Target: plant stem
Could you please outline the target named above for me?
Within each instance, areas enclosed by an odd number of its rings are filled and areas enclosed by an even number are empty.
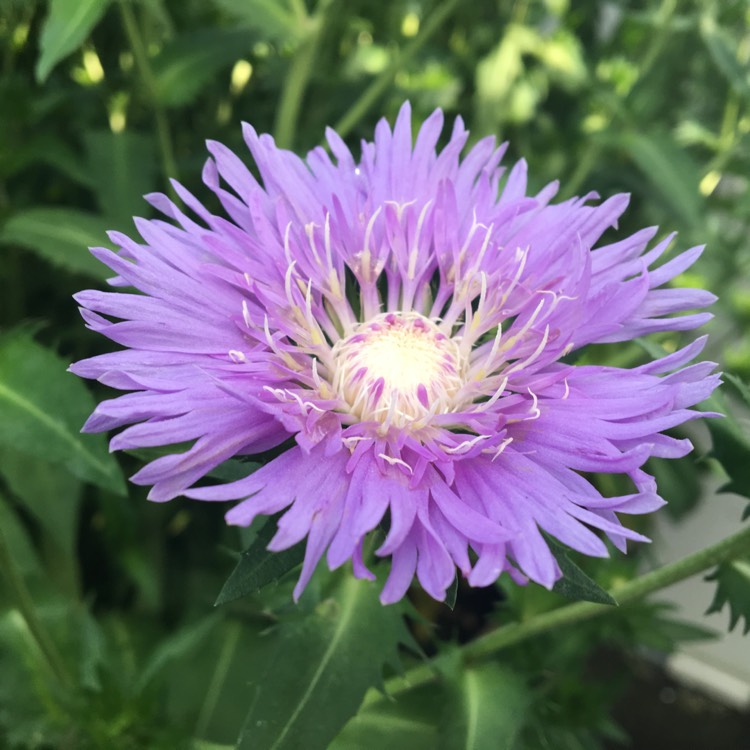
[[[425,23],[421,31],[402,51],[397,53],[390,64],[365,90],[333,128],[341,137],[345,137],[357,124],[370,108],[391,84],[393,80],[399,71],[439,29],[449,17],[459,4],[459,0],[445,0],[430,16]]]
[[[293,148],[301,105],[314,68],[318,47],[325,28],[325,10],[329,4],[328,0],[320,0],[316,13],[312,17],[304,16],[300,22],[309,28],[294,56],[283,84],[274,129],[274,137],[278,146],[284,148]],[[303,6],[298,14],[304,10]]]
[[[166,179],[179,177],[166,111],[159,99],[156,81],[149,60],[148,54],[134,13],[128,2],[120,2],[118,5],[131,49],[153,111],[164,175]]]
[[[641,599],[650,594],[700,573],[722,562],[729,561],[750,552],[750,523],[738,532],[706,548],[614,588],[610,593],[621,605]],[[612,611],[612,607],[588,602],[576,602],[536,616],[524,622],[512,623],[497,629],[461,647],[461,657],[465,662],[486,658],[532,637],[562,626],[585,621]],[[436,679],[439,657],[407,671],[404,675],[386,680],[385,692],[389,697]],[[365,705],[376,702],[384,696],[373,691],[365,699]]]
[[[43,625],[37,613],[33,600],[24,580],[14,560],[2,530],[0,528],[0,569],[4,574],[15,597],[18,609],[35,641],[53,673],[60,683],[70,690],[74,689],[74,683],[54,642]]]

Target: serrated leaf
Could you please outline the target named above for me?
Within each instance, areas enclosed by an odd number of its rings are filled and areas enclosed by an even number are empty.
[[[494,662],[464,668],[451,679],[437,746],[440,750],[511,750],[526,717],[526,710],[530,703],[530,695],[527,687],[520,677],[508,669]]]
[[[562,577],[554,584],[553,591],[575,601],[582,600],[617,606],[616,600],[605,590],[601,587],[573,562],[569,558],[567,554],[567,548],[548,535],[544,537],[562,572]]]
[[[85,136],[86,151],[95,194],[101,210],[111,221],[122,226],[129,224],[133,216],[142,215],[147,206],[142,197],[154,189],[157,163],[153,138],[147,135],[126,131],[114,134],[111,130],[89,131]]]
[[[241,750],[264,748],[268,750],[324,750],[358,708],[367,690],[381,683],[383,664],[396,661],[398,644],[408,639],[399,608],[382,606],[378,599],[378,585],[352,578],[350,573],[341,572],[332,578],[332,586],[314,611],[281,623],[269,637],[268,650],[263,668],[253,674],[254,697],[238,745]]]
[[[113,275],[111,271],[89,253],[89,247],[107,245],[106,231],[111,228],[112,223],[99,216],[72,209],[62,208],[40,208],[27,209],[11,216],[0,230],[0,244],[16,244],[35,252],[46,260],[69,271],[84,274],[98,280],[103,280]]]
[[[276,524],[270,518],[260,530],[254,541],[243,553],[239,562],[225,583],[215,602],[216,606],[227,603],[247,595],[256,593],[269,584],[280,579],[284,575],[302,563],[305,549],[303,542],[281,552],[273,552],[265,549],[276,531]]]
[[[85,40],[101,18],[111,0],[49,0],[49,11],[43,25],[40,40],[40,54],[36,67],[36,78],[38,82],[43,83],[57,63],[74,50]]]
[[[744,635],[750,632],[750,558],[742,558],[720,564],[716,570],[705,579],[718,582],[714,598],[706,613],[707,614],[721,611],[726,603],[728,604],[730,617],[729,630],[733,630],[741,618],[745,619],[743,630]]]
[[[215,80],[219,71],[247,55],[256,37],[249,32],[242,30],[231,31],[214,29],[186,33],[174,39],[153,60],[153,66],[157,98],[165,106],[181,106],[192,102],[205,86]]]
[[[80,427],[94,408],[94,402],[83,383],[76,377],[66,372],[67,363],[51,351],[38,344],[23,332],[13,332],[0,337],[0,410],[3,416],[0,420],[0,441],[14,450],[63,466],[75,476],[116,493],[125,495],[124,481],[117,462],[108,452],[104,438],[99,435],[81,435]]]

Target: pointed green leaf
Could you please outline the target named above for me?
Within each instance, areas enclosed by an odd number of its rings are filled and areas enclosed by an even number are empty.
[[[243,552],[240,560],[223,587],[214,605],[224,604],[248,595],[256,593],[268,584],[278,580],[284,575],[301,564],[304,557],[304,542],[279,552],[273,552],[265,549],[276,531],[276,523],[270,518],[261,529],[252,544]]]
[[[382,606],[378,599],[378,585],[352,578],[351,573],[343,572],[333,576],[328,596],[313,611],[282,623],[270,634],[265,663],[252,673],[254,696],[238,746],[242,750],[262,748],[269,750],[324,750],[360,705],[367,690],[381,682],[383,665],[396,660],[398,644],[408,638],[398,607]]]
[[[118,464],[108,452],[104,437],[80,434],[81,426],[95,406],[83,382],[66,371],[67,364],[53,352],[39,345],[23,332],[13,332],[0,337],[0,413],[0,441],[18,451],[64,467],[75,476],[120,494],[125,494],[124,482]]]
[[[575,601],[584,600],[602,604],[617,605],[616,600],[607,592],[570,560],[567,554],[567,548],[551,537],[545,536],[546,540],[563,574],[553,587],[553,591]]]
[[[529,692],[524,682],[515,674],[501,665],[491,662],[461,669],[450,681],[443,721],[437,746],[441,750],[511,750],[526,717],[526,710],[530,702]]]
[[[98,280],[104,280],[114,274],[91,254],[88,247],[107,245],[106,231],[111,228],[111,222],[99,216],[72,209],[62,208],[40,208],[27,209],[12,215],[0,229],[0,244],[16,244],[31,250],[52,263],[73,272],[84,274]]]
[[[449,609],[453,610],[455,606],[457,597],[458,589],[458,575],[456,575],[452,583],[448,588],[446,592],[445,605],[449,607]]]
[[[730,620],[729,629],[732,631],[742,617],[745,621],[743,629],[744,634],[750,633],[750,558],[741,558],[736,560],[723,563],[710,575],[705,579],[718,582],[714,598],[706,614],[722,611],[725,604],[729,604]]]
[[[49,0],[49,11],[43,25],[40,40],[40,55],[36,67],[36,78],[38,82],[43,83],[57,63],[74,50],[85,40],[98,22],[109,4],[111,0]]]

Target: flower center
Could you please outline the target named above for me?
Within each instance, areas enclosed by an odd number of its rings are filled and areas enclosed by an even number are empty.
[[[433,321],[415,312],[391,312],[379,315],[359,325],[351,335],[335,344],[333,350],[336,367],[333,385],[350,406],[350,412],[363,421],[380,421],[385,427],[414,425],[426,415],[449,412],[454,407],[454,397],[464,383],[465,363],[457,342],[441,333]]]

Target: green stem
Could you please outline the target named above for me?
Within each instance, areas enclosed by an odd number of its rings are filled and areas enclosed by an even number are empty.
[[[42,623],[38,615],[31,595],[11,553],[4,535],[0,528],[0,570],[4,573],[11,590],[15,597],[18,609],[35,641],[53,673],[60,683],[70,690],[74,689],[74,683],[57,648]]]
[[[620,605],[639,600],[652,593],[700,573],[720,563],[732,560],[750,551],[750,524],[736,533],[706,548],[614,588],[611,593]],[[536,616],[526,621],[508,624],[465,645],[460,651],[463,661],[471,661],[486,658],[535,636],[563,626],[588,620],[613,611],[611,607],[589,602],[576,602]],[[429,661],[410,670],[403,675],[386,681],[385,692],[389,697],[436,679],[439,659]],[[376,702],[383,696],[373,691],[367,696],[365,704]]]
[[[314,67],[320,40],[325,29],[325,10],[329,3],[325,0],[321,0],[317,11],[313,17],[304,17],[301,22],[309,27],[308,33],[301,43],[294,56],[283,84],[274,129],[275,140],[278,146],[291,149],[294,143],[299,115],[305,92],[309,83]]]
[[[425,23],[421,31],[401,52],[397,53],[391,63],[365,90],[335,126],[334,129],[341,137],[345,137],[357,124],[377,100],[388,88],[399,71],[439,29],[447,20],[459,4],[459,0],[445,0],[430,16]]]
[[[159,100],[157,84],[149,60],[148,54],[134,12],[127,1],[118,4],[127,37],[131,47],[136,64],[152,107],[164,174],[166,178],[179,178],[175,156],[166,111]]]

